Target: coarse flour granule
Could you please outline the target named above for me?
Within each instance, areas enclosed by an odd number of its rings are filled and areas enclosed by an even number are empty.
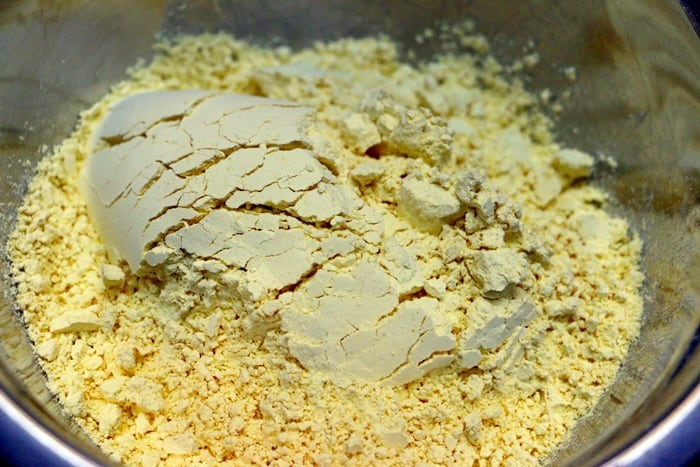
[[[334,465],[535,465],[556,448],[612,382],[632,340],[637,336],[642,307],[639,259],[641,244],[624,221],[605,213],[606,195],[584,182],[595,163],[590,156],[554,142],[549,122],[517,79],[505,80],[501,66],[486,55],[483,39],[464,38],[479,54],[447,54],[417,67],[399,61],[395,45],[386,39],[339,40],[299,51],[256,47],[224,35],[203,35],[161,44],[155,60],[130,71],[130,77],[82,115],[76,131],[39,164],[8,246],[24,321],[53,392],[71,416],[107,454],[126,465],[303,464]],[[135,102],[154,110],[158,99],[180,103],[175,114],[136,118],[140,131],[122,110]],[[161,168],[151,172],[145,158],[120,167],[136,140],[153,142],[154,149],[142,153]],[[157,148],[186,134],[184,154],[167,161]],[[215,126],[227,141],[214,143],[197,137]],[[158,223],[176,208],[180,214],[168,225]]]

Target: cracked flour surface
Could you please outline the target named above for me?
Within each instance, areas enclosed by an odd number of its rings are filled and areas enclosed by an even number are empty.
[[[152,64],[131,70],[130,77],[83,115],[76,131],[39,165],[8,247],[24,319],[53,392],[86,433],[110,456],[128,465],[299,464],[338,465],[534,465],[547,456],[604,393],[637,333],[642,307],[638,262],[641,246],[623,221],[605,213],[606,195],[584,183],[595,163],[589,155],[554,143],[546,118],[534,111],[536,100],[515,80],[505,81],[500,65],[483,54],[483,40],[464,37],[465,44],[480,44],[481,55],[447,55],[417,68],[399,62],[394,44],[382,39],[344,40],[300,51],[258,48],[222,35],[183,38],[162,48]]]

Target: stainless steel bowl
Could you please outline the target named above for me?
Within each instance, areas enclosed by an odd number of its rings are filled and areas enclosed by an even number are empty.
[[[700,448],[700,351],[697,347],[700,312],[700,40],[679,3],[672,0],[610,0],[574,2],[544,0],[388,1],[355,0],[266,2],[261,0],[213,1],[116,0],[4,1],[0,5],[0,245],[4,245],[34,165],[44,155],[43,145],[52,145],[67,136],[76,122],[77,112],[97,100],[139,58],[149,58],[154,36],[222,30],[259,42],[282,42],[297,48],[319,40],[384,32],[424,59],[437,51],[430,44],[418,45],[413,39],[417,32],[441,22],[454,23],[471,17],[492,42],[495,54],[506,63],[522,53],[524,43],[532,39],[543,60],[527,78],[532,91],[549,88],[555,96],[570,94],[564,112],[556,117],[560,140],[599,155],[613,156],[620,166],[596,172],[595,182],[615,195],[614,211],[627,217],[645,240],[643,267],[647,275],[645,312],[642,331],[617,379],[590,416],[580,421],[571,440],[550,459],[553,465],[678,465]],[[0,302],[0,450],[10,461],[32,465],[73,465],[109,462],[74,426],[46,390],[43,375],[34,358],[15,305],[6,260],[0,264],[2,275]],[[578,79],[573,83],[564,78],[563,67],[577,67]]]

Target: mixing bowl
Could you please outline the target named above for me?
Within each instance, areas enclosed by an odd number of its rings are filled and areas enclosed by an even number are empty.
[[[542,61],[526,75],[528,87],[535,93],[545,89],[564,100],[564,110],[555,116],[558,138],[568,145],[584,149],[599,158],[613,157],[617,165],[601,165],[593,181],[613,195],[612,211],[629,219],[644,240],[645,308],[641,332],[615,382],[589,416],[580,420],[571,438],[548,460],[554,465],[677,465],[691,458],[700,445],[700,350],[697,346],[700,317],[700,73],[700,41],[681,4],[671,0],[610,0],[574,2],[544,0],[388,1],[355,0],[266,2],[261,0],[213,1],[115,0],[5,1],[0,6],[0,246],[5,244],[33,168],[49,147],[69,135],[79,112],[93,103],[140,58],[149,59],[156,33],[165,36],[223,30],[253,41],[303,47],[317,40],[382,33],[395,39],[411,59],[424,59],[439,51],[435,42],[417,43],[414,36],[429,27],[474,18],[478,30],[490,39],[495,57],[508,64],[523,53],[526,43],[535,48]],[[0,307],[0,452],[10,462],[28,465],[91,465],[110,461],[78,431],[48,392],[21,323],[21,316],[14,302],[7,260],[3,260]],[[575,66],[577,79],[571,82],[562,70]]]

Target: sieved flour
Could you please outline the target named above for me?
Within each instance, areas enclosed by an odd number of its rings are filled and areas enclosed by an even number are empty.
[[[555,143],[547,120],[518,80],[506,80],[480,39],[478,55],[447,54],[419,67],[400,62],[394,43],[384,39],[340,40],[299,51],[259,48],[223,35],[204,35],[162,44],[153,63],[130,70],[130,77],[82,115],[76,131],[39,165],[8,247],[24,320],[53,393],[86,433],[111,457],[128,465],[299,464],[338,465],[536,465],[563,441],[577,420],[597,402],[614,377],[638,331],[641,309],[639,259],[641,244],[624,221],[605,213],[606,195],[585,182],[595,162],[588,154]],[[119,121],[116,109],[164,96],[164,102],[180,102],[179,111]],[[192,131],[193,118],[206,104],[223,110],[205,125]],[[128,159],[137,137],[155,144],[138,159]],[[218,125],[225,140],[196,140],[207,125]],[[166,157],[159,148],[177,141],[178,127],[191,136]],[[151,171],[146,159],[156,153],[160,169]],[[232,107],[248,109],[245,117],[233,117]],[[121,160],[139,161],[127,170]]]

